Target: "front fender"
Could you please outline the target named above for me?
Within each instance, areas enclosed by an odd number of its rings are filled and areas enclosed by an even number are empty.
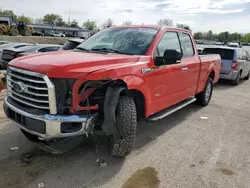
[[[128,90],[136,90],[140,92],[144,96],[145,100],[145,114],[148,115],[149,109],[150,93],[150,87],[149,89],[146,83],[145,85],[145,82],[141,77],[133,75],[128,75],[126,76],[120,77],[119,80],[121,80],[126,83]]]

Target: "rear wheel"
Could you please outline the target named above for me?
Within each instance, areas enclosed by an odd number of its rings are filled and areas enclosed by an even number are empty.
[[[232,81],[232,84],[236,86],[239,85],[240,80],[241,76],[241,72],[239,72],[235,80]]]
[[[136,136],[137,118],[135,102],[134,102],[133,98],[129,97],[121,96],[118,103],[116,113],[117,111],[116,120],[116,125],[119,132],[121,136],[121,138],[117,139],[114,138],[114,136],[110,136],[109,140],[110,142],[110,151],[111,155],[116,156],[122,157],[127,155],[131,152],[134,141]]]
[[[207,106],[209,104],[213,91],[213,79],[209,77],[206,83],[206,85],[203,91],[196,96],[197,100],[197,104],[203,106]]]
[[[33,33],[29,30],[27,29],[24,31],[24,35],[27,36],[31,36],[32,34]]]
[[[250,76],[250,70],[248,74],[244,79],[246,80],[249,80]]]

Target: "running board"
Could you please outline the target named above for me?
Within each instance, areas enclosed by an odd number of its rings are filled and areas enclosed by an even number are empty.
[[[156,121],[162,119],[175,112],[179,110],[196,101],[196,100],[197,99],[192,97],[177,104],[162,111],[149,117],[147,120],[150,121]]]

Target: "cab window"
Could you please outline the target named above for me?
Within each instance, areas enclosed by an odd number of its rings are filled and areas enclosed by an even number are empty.
[[[179,40],[178,33],[176,32],[166,32],[163,36],[159,43],[157,47],[157,51],[156,52],[157,56],[161,56],[161,58],[164,54],[165,50],[169,49],[174,50],[175,50],[181,53],[180,41]]]
[[[190,35],[186,33],[182,33],[181,42],[183,53],[183,57],[191,57],[195,54],[194,51],[193,45]]]

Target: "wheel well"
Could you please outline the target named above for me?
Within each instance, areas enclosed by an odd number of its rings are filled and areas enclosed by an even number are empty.
[[[213,79],[213,81],[215,77],[215,73],[216,72],[212,71],[211,72],[209,75],[209,77]]]
[[[133,89],[131,90],[126,90],[122,91],[121,96],[128,96],[133,98],[135,102],[137,114],[137,118],[139,119],[141,118],[145,118],[145,98],[143,94],[138,90]]]

